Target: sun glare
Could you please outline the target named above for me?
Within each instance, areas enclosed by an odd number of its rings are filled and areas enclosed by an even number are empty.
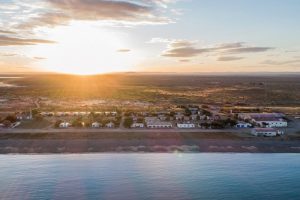
[[[52,30],[44,31],[50,39],[58,43],[51,45],[41,45],[33,49],[31,53],[40,57],[44,57],[45,59],[40,60],[37,64],[43,67],[45,70],[50,71],[65,73],[84,75],[104,73],[129,71],[136,65],[140,56],[137,52],[128,51],[124,52],[118,50],[131,48],[127,41],[125,36],[119,33],[104,29],[98,26],[77,22],[68,27],[59,27]]]

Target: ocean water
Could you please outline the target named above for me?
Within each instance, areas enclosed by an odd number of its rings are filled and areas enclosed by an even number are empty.
[[[0,155],[0,199],[6,200],[31,199],[29,200],[54,199],[62,200],[69,199],[104,199],[113,200],[120,199],[125,200],[180,199],[184,200],[195,199],[245,200],[249,199],[295,200],[300,198],[300,154],[215,154],[211,153],[195,154],[158,154],[72,154],[50,155]]]

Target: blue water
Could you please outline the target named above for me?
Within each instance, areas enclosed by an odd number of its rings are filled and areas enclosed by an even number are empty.
[[[0,155],[0,199],[10,200],[43,199],[56,199],[60,200],[67,199],[106,199],[111,200],[120,199],[124,200],[145,199],[182,199],[186,200],[193,199],[227,199],[231,200],[244,199],[269,199],[276,200],[289,199],[293,200],[300,199],[300,154],[75,154],[73,155]]]

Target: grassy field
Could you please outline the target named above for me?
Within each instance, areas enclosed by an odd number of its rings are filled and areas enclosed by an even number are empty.
[[[18,97],[22,96],[39,97],[49,97],[55,99],[65,99],[80,100],[91,99],[126,100],[137,100],[156,103],[169,103],[178,104],[195,103],[199,104],[208,103],[218,103],[222,104],[231,103],[237,105],[282,106],[300,106],[300,79],[299,75],[291,76],[233,76],[175,75],[161,75],[127,74],[103,75],[92,76],[52,75],[46,75],[32,75],[17,79],[8,79],[3,82],[13,84],[23,87],[3,88],[0,91],[0,96],[13,96]]]
[[[30,129],[34,128],[35,129],[39,129],[46,128],[50,126],[53,126],[53,123],[48,121],[44,119],[45,120],[40,121],[34,120],[28,121],[24,121],[16,128],[25,129]]]

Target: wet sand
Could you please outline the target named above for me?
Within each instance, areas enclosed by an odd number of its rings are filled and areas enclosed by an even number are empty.
[[[168,133],[164,132],[146,133],[122,133],[118,134],[114,133],[105,133],[39,133],[0,133],[0,153],[4,154],[11,153],[85,153],[108,152],[193,152],[239,152],[262,153],[300,153],[300,140],[297,138],[282,137],[272,138],[267,138],[243,137],[234,133]]]

